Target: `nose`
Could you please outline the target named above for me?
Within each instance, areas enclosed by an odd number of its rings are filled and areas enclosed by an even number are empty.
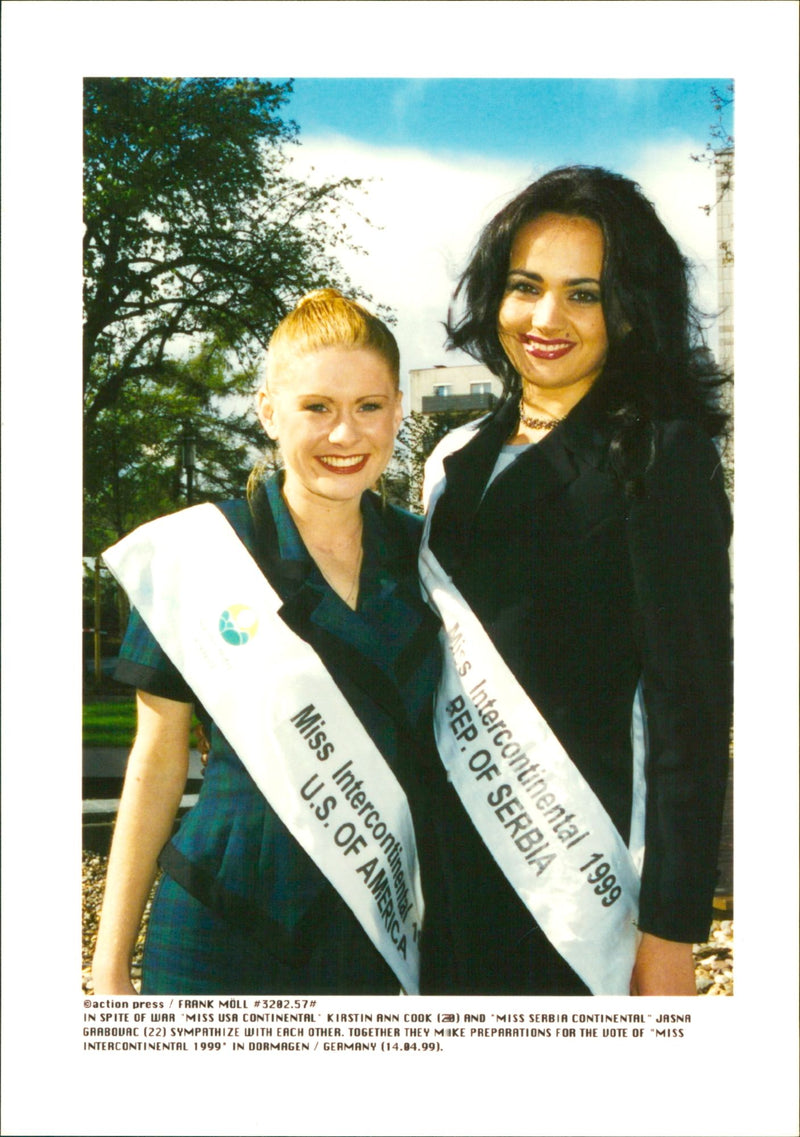
[[[532,311],[532,327],[542,330],[555,330],[561,326],[561,308],[558,298],[553,292],[547,291],[538,297]]]
[[[358,439],[358,431],[355,423],[350,416],[346,414],[342,414],[333,426],[329,434],[329,441],[333,444],[346,447],[353,444]]]

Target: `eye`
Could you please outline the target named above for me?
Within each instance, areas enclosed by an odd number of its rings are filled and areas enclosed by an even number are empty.
[[[580,304],[586,305],[597,304],[601,302],[601,297],[599,293],[587,290],[579,290],[571,294],[570,299]]]
[[[304,405],[303,409],[315,413],[325,413],[328,409],[324,403],[309,403]]]
[[[517,293],[525,295],[537,295],[539,292],[539,286],[533,282],[525,279],[513,279],[507,282],[506,289],[506,293]]]
[[[360,410],[370,413],[383,410],[385,406],[385,403],[374,401],[369,401],[360,405]]]

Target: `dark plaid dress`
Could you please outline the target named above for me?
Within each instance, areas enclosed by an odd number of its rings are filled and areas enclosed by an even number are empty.
[[[143,993],[196,994],[369,994],[398,992],[398,982],[343,901],[273,811],[216,725],[212,722],[134,610],[123,645],[117,678],[152,694],[194,703],[212,744],[199,799],[159,858],[164,872],[151,910],[143,968]],[[437,626],[420,598],[416,566],[421,520],[364,495],[364,559],[357,612],[350,610],[328,586],[306,551],[283,500],[278,479],[270,479],[259,489],[251,509],[242,501],[219,506],[284,602],[280,616],[317,651],[404,788],[412,809],[425,884],[430,864],[425,852],[434,765],[438,763],[432,741],[430,705],[438,669]],[[199,565],[213,550],[193,550]]]

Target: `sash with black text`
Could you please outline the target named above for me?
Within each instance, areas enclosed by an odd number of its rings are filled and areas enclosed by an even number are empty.
[[[427,601],[442,621],[443,672],[436,698],[435,725],[437,743],[444,766],[469,816],[498,865],[555,948],[595,995],[627,995],[639,938],[637,926],[639,881],[644,849],[644,784],[645,722],[640,691],[632,711],[633,799],[630,848],[626,845],[603,806],[493,644],[485,630],[429,546],[431,516],[444,484],[441,480],[434,486],[420,556],[420,574]]]
[[[104,559],[157,640],[224,734],[273,809],[346,902],[407,993],[419,993],[419,938],[424,914],[413,824],[404,791],[316,652],[279,618],[281,601],[222,513],[211,505],[199,505],[143,525],[104,553]],[[201,560],[186,551],[198,549],[212,550]]]

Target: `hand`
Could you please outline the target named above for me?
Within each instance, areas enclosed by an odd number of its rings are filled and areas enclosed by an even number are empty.
[[[112,843],[92,968],[95,993],[106,995],[137,995],[130,978],[130,967],[145,906],[157,869],[158,854],[168,840],[185,785],[188,770],[191,705],[139,691],[137,697],[137,733],[128,763]]]
[[[93,963],[92,972],[93,987],[95,996],[110,995],[139,995],[127,972],[116,972],[105,969],[98,963]]]
[[[644,932],[638,951],[631,980],[630,993],[634,996],[696,996],[696,989],[692,945],[663,939]]]

